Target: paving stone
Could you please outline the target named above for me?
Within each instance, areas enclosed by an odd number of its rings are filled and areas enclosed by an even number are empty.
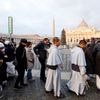
[[[4,88],[4,92],[5,96],[2,100],[57,100],[53,95],[54,94],[50,94],[50,95],[45,93],[45,87],[44,89],[45,84],[38,78],[40,77],[36,77],[34,82],[30,83],[28,83],[28,86],[23,88],[23,89],[18,90],[14,90],[13,88],[15,80],[12,80],[8,81],[7,85],[8,86]],[[90,86],[91,86],[89,90],[87,92],[86,96],[80,96],[78,97],[75,93],[69,92],[66,86],[66,84],[67,80],[62,79],[61,84],[62,82],[61,87],[61,91],[65,96],[65,98],[61,99],[58,100],[98,100],[100,99],[100,91],[97,91],[95,84],[95,79],[92,79]]]

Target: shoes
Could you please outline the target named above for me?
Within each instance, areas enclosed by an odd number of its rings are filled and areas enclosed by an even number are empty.
[[[96,90],[100,92],[100,89],[96,88],[98,89]]]
[[[0,95],[0,99],[2,99],[4,96],[5,95]]]
[[[14,86],[14,89],[21,89],[23,87],[21,86]]]
[[[58,100],[60,98],[65,98],[65,95],[61,93],[60,96],[56,96]]]
[[[35,79],[28,79],[28,82],[35,82]]]
[[[23,87],[24,86],[28,86],[28,84],[24,84],[26,83],[19,85]]]
[[[46,78],[40,78],[40,80],[41,80],[45,83],[46,82]]]
[[[85,96],[86,94],[85,90],[82,94],[79,95],[81,96]]]
[[[50,93],[51,94],[55,93],[54,92],[53,88],[51,91],[46,91],[45,89],[45,91],[48,95]]]
[[[7,85],[7,80],[5,80],[4,82],[3,80],[2,86],[4,89]]]
[[[27,77],[27,80],[31,80],[32,78]]]

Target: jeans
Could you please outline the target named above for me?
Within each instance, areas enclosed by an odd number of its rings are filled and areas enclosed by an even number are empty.
[[[32,71],[31,73],[32,69],[28,69],[27,75],[27,79],[32,79]]]

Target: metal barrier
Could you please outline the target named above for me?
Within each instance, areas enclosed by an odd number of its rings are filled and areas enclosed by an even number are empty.
[[[62,48],[59,49],[59,50],[62,55],[63,63],[63,71],[65,71],[70,72],[71,68],[71,62],[70,53],[70,49]],[[35,56],[34,70],[35,69],[40,69],[41,66],[39,61],[37,57]]]
[[[60,50],[61,55],[62,53],[63,65],[63,71],[65,71],[69,72],[71,69],[71,60],[70,53],[70,49],[63,48],[61,49]]]

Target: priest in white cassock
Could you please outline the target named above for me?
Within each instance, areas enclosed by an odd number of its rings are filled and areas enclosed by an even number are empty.
[[[46,92],[47,93],[52,92],[50,91],[54,90],[54,96],[59,98],[60,97],[62,96],[60,90],[61,80],[61,76],[62,62],[62,58],[59,52],[58,47],[60,44],[60,39],[58,37],[54,37],[52,43],[53,41],[53,44],[48,51],[49,53],[49,55],[47,61],[47,65],[48,69],[47,78],[45,86]]]
[[[84,48],[86,45],[86,41],[84,40],[82,40],[79,42],[79,46],[75,46],[71,51],[71,58],[72,70],[72,74],[71,78],[68,82],[67,85],[69,90],[74,92],[78,95],[84,95],[86,83],[87,78],[86,71],[85,65],[86,67],[85,55],[82,48]]]

